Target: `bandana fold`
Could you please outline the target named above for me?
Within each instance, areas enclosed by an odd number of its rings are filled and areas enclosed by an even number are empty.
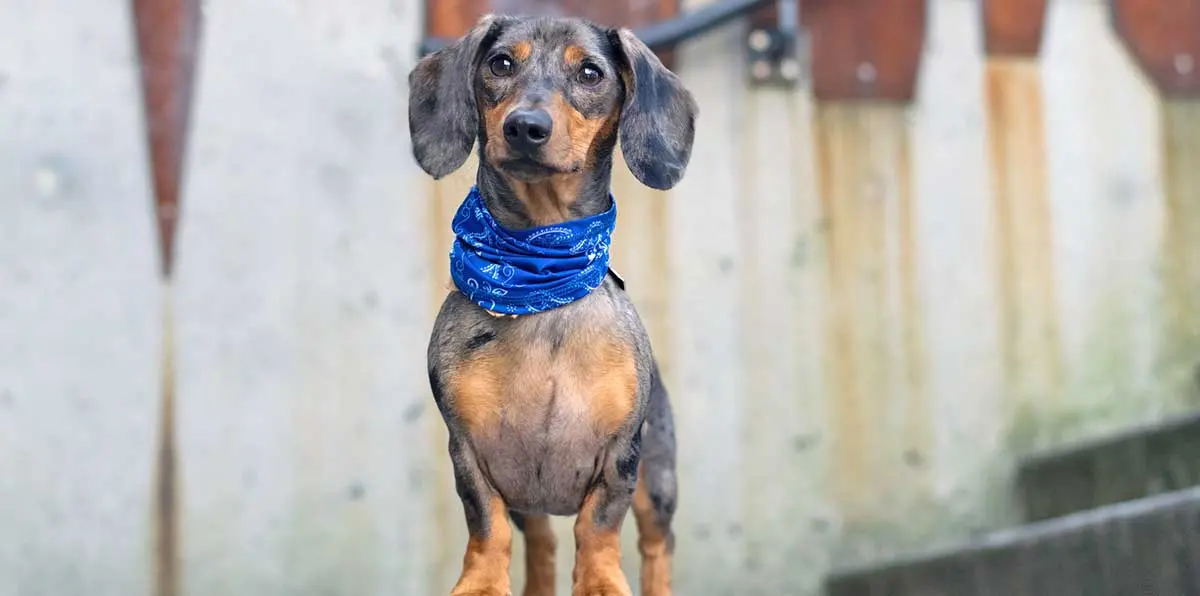
[[[491,215],[476,187],[472,187],[453,219],[452,229],[456,236],[450,252],[451,277],[459,291],[483,308],[497,314],[522,315],[542,312],[568,304],[586,296],[602,284],[609,270],[609,247],[616,220],[615,200],[606,212],[557,224],[520,230],[510,230],[499,225]]]

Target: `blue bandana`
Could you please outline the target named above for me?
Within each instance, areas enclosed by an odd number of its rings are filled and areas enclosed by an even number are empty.
[[[616,220],[615,202],[605,213],[552,225],[521,230],[509,230],[499,225],[491,215],[477,189],[473,187],[453,218],[452,228],[456,236],[450,254],[452,279],[459,291],[483,308],[497,314],[522,315],[541,312],[565,305],[584,297],[601,285],[608,273],[609,247]]]

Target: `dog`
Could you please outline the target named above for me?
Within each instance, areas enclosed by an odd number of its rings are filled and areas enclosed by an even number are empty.
[[[449,434],[449,454],[469,533],[461,573],[451,596],[511,596],[509,569],[514,526],[523,533],[527,548],[525,596],[554,595],[556,539],[548,517],[576,515],[573,596],[629,596],[632,590],[620,567],[620,529],[631,505],[637,522],[643,596],[670,596],[674,537],[671,526],[677,500],[674,423],[671,406],[646,331],[619,277],[607,267],[607,243],[616,208],[610,185],[617,142],[627,167],[643,185],[662,190],[674,187],[684,175],[691,154],[698,109],[692,94],[629,29],[604,27],[582,19],[488,15],[453,44],[421,59],[409,75],[409,123],[414,157],[425,173],[437,180],[461,168],[477,142],[479,162],[475,185],[452,224],[456,232],[451,271],[454,284],[436,316],[428,348],[428,382]],[[537,241],[578,228],[580,242],[535,246]],[[509,280],[515,276],[544,285],[555,279],[553,287],[534,290]],[[514,247],[545,252],[503,255]],[[525,291],[527,303],[512,298]]]

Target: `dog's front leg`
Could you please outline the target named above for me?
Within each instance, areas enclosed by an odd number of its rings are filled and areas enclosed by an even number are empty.
[[[509,568],[511,558],[512,532],[505,503],[486,482],[469,447],[452,438],[450,452],[453,463],[457,491],[462,502],[470,536],[463,562],[462,573],[450,596],[511,596]]]
[[[630,507],[636,482],[640,455],[640,433],[635,433],[618,449],[616,457],[609,457],[600,476],[585,499],[575,524],[576,558],[573,576],[573,596],[631,596],[631,590],[621,567],[621,554],[620,533],[624,519]]]
[[[510,517],[518,529],[524,534],[526,549],[526,583],[522,596],[555,596],[555,566],[557,543],[549,516],[545,515],[527,515],[510,511]]]

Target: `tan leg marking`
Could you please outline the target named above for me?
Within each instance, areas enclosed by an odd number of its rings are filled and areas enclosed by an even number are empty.
[[[463,570],[458,582],[452,591],[450,596],[511,596],[509,566],[511,561],[512,529],[509,523],[506,508],[500,497],[492,496],[488,502],[488,531],[486,535],[470,536],[463,562]]]
[[[620,520],[614,520],[615,528],[598,527],[594,522],[594,515],[597,502],[603,491],[593,491],[585,500],[582,508],[577,518],[574,530],[576,546],[576,558],[573,573],[573,596],[632,596],[632,592],[621,568]]]
[[[639,536],[638,545],[642,559],[641,572],[641,596],[672,596],[672,555],[667,534],[659,524],[655,510],[645,482],[639,481],[634,495],[633,506]]]
[[[557,542],[548,515],[530,515],[526,517],[524,532],[526,544],[526,584],[523,592],[524,596],[555,596],[556,556]]]

